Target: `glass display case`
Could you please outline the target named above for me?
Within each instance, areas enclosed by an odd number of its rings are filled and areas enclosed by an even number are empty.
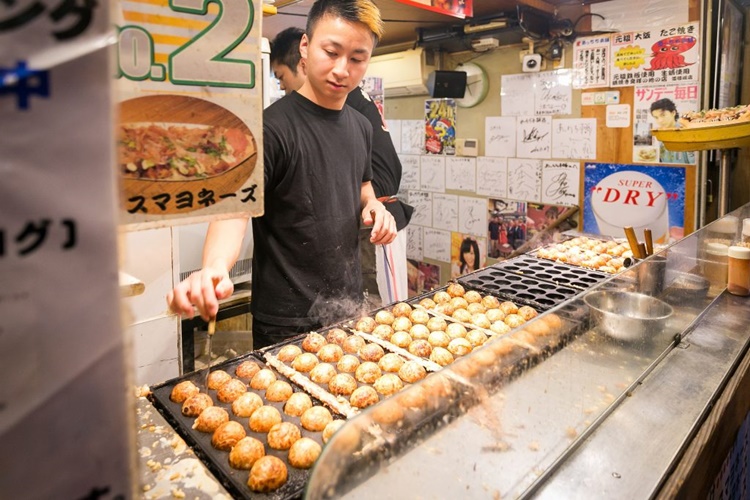
[[[748,298],[729,295],[706,247],[728,223],[721,219],[552,308],[517,330],[490,338],[486,344],[394,396],[362,411],[330,439],[314,468],[306,490],[306,498],[512,498],[534,496],[553,498],[591,497],[643,498],[653,496],[706,416],[728,377],[748,350],[750,335],[746,326],[750,313]],[[750,217],[750,204],[729,215],[730,222]]]

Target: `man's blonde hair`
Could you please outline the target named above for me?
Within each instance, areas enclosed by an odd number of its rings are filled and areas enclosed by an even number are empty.
[[[373,34],[375,42],[379,42],[384,33],[384,25],[378,7],[374,4],[372,0],[317,0],[309,10],[306,31],[308,38],[312,38],[315,26],[320,19],[326,15],[341,18],[350,22],[356,22],[364,24]]]

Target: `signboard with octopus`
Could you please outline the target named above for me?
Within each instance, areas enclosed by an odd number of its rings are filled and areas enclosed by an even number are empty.
[[[613,34],[611,40],[612,63],[611,80],[611,87],[627,86],[656,85],[696,82],[700,80],[700,63],[699,22],[694,22],[677,26],[658,28],[635,32]]]

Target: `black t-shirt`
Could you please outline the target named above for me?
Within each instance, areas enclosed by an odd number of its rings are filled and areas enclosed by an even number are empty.
[[[346,104],[356,110],[367,118],[373,129],[372,169],[373,173],[372,183],[376,197],[394,196],[398,192],[402,174],[402,165],[394,146],[390,134],[386,128],[382,114],[376,105],[362,88],[357,88],[350,92],[347,97]],[[413,212],[413,207],[404,204],[400,202],[385,203],[385,207],[393,215],[399,230],[403,229],[408,223]]]
[[[372,179],[371,158],[372,127],[363,116],[346,106],[340,111],[323,108],[294,92],[270,106],[264,112],[263,132],[265,188],[264,215],[253,219],[254,252],[251,311],[263,322],[284,326],[328,324],[359,313],[362,297],[358,237],[361,215],[361,184]]]

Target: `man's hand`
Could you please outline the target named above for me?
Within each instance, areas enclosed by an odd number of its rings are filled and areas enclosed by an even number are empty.
[[[215,318],[219,308],[219,300],[229,297],[233,291],[233,284],[226,269],[208,267],[193,273],[187,278],[178,284],[166,297],[169,308],[176,313],[190,318],[194,317],[194,306],[205,321]]]
[[[387,244],[392,242],[395,238],[397,234],[396,222],[392,215],[386,210],[383,204],[375,199],[371,199],[364,208],[362,212],[363,223],[367,226],[372,226],[370,241],[374,244]]]

